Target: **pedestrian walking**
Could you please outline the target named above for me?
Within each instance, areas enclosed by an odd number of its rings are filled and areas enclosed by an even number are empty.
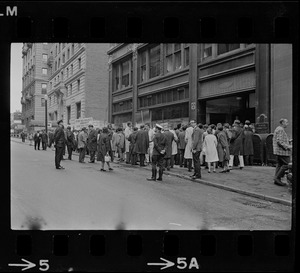
[[[288,169],[288,165],[290,161],[290,158],[292,150],[292,140],[289,139],[285,131],[285,129],[289,124],[287,119],[283,118],[279,120],[279,126],[275,129],[273,137],[273,152],[277,159],[277,163],[275,173],[274,180],[274,184],[281,186],[285,186],[286,184],[281,181],[281,179],[284,175],[286,170]]]
[[[85,163],[84,161],[86,152],[87,142],[87,136],[88,138],[86,127],[83,127],[81,131],[78,135],[78,142],[79,158],[79,162],[81,163]]]
[[[188,128],[186,130],[185,139],[186,145],[185,150],[184,157],[187,161],[187,163],[188,171],[191,172],[192,170],[192,157],[193,159],[192,152],[192,139],[193,127],[192,129],[191,124],[189,124]]]
[[[75,139],[74,134],[71,130],[71,126],[68,125],[67,128],[67,137],[66,142],[68,154],[68,159],[71,160],[72,160],[72,153],[76,146],[75,145]]]
[[[208,128],[207,131],[208,134],[205,136],[204,140],[204,144],[206,156],[206,161],[208,164],[208,173],[211,173],[211,162],[213,165],[213,172],[216,172],[216,162],[220,161],[219,160],[218,156],[217,147],[218,142],[216,137],[213,133],[213,129],[212,128]]]
[[[233,164],[234,156],[238,156],[240,169],[243,169],[244,165],[243,154],[244,154],[243,150],[244,134],[243,130],[240,126],[240,122],[239,120],[235,120],[233,126],[232,135],[230,141],[230,145],[229,150],[230,148],[230,155],[229,168],[232,169]]]
[[[44,129],[42,132],[42,148],[43,150],[47,150],[48,139],[48,135],[46,133]]]
[[[179,158],[179,166],[182,167],[183,167],[184,161],[184,155],[186,144],[185,139],[186,129],[186,125],[182,126],[179,132],[178,137],[178,142]]]
[[[145,129],[145,127],[144,125],[140,125],[140,130],[137,131],[136,138],[135,150],[136,152],[139,156],[140,166],[142,167],[146,166],[145,163],[145,154],[147,153],[149,146],[149,137],[148,133]]]
[[[138,165],[137,162],[136,146],[136,137],[138,130],[138,128],[134,126],[133,131],[129,136],[128,139],[130,144],[129,149],[129,161],[127,162],[131,162],[131,165]]]
[[[65,135],[63,129],[63,120],[60,120],[56,123],[58,123],[58,126],[54,134],[54,140],[55,146],[54,144],[55,150],[55,165],[56,169],[64,169],[64,168],[60,163],[62,158],[63,150],[65,143]]]
[[[162,181],[163,171],[163,161],[164,155],[166,151],[167,141],[165,135],[161,132],[162,128],[163,127],[158,124],[156,124],[155,129],[155,134],[153,138],[154,148],[153,146],[152,165],[152,174],[151,178],[147,178],[147,180],[152,181]],[[157,166],[158,168],[159,172],[159,176],[157,179]]]
[[[118,128],[117,133],[117,137],[118,135],[116,146],[118,154],[120,159],[119,161],[122,162],[124,161],[125,142],[125,137],[123,131],[123,129],[122,128]]]
[[[169,127],[167,124],[164,129],[164,133],[167,143],[165,150],[166,151],[164,157],[164,168],[166,168],[169,172],[171,165],[172,147],[172,143],[174,139],[174,136],[172,132],[170,132]]]
[[[107,127],[102,128],[102,132],[99,137],[97,144],[97,161],[101,161],[101,167],[100,171],[106,171],[104,168],[105,162],[106,162],[110,171],[113,170],[110,166],[110,161],[109,154],[111,150],[111,146],[109,136],[108,137],[109,131]]]
[[[225,173],[230,172],[229,168],[228,167],[228,163],[230,159],[229,145],[226,132],[224,131],[224,127],[221,125],[219,125],[217,129],[218,129],[217,140],[218,140],[217,149],[219,161],[221,163],[221,167],[224,169],[219,173]]]
[[[89,151],[90,155],[90,159],[89,163],[95,163],[95,156],[97,149],[97,132],[92,124],[91,124],[87,126],[89,127],[88,132],[87,144]]]
[[[247,123],[244,126],[244,162],[246,166],[249,165],[253,165],[253,157],[254,153],[253,142],[253,132],[252,130]]]
[[[132,132],[133,132],[132,129],[132,124],[131,122],[127,122],[127,125],[124,132],[125,138],[125,145],[126,159],[126,163],[129,164],[130,162],[130,146],[129,148],[130,144],[129,137]]]

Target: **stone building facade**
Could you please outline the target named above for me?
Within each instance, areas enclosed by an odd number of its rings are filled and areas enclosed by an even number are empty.
[[[255,124],[265,125],[258,127],[268,133],[273,132],[277,125],[280,117],[287,117],[292,124],[292,45],[248,44],[141,44],[111,44],[109,51],[109,121],[119,126],[129,121],[136,123],[150,122],[154,124],[167,122],[172,125],[194,119],[202,123],[232,123],[235,119],[248,120]],[[292,125],[288,129],[290,135],[292,131]]]

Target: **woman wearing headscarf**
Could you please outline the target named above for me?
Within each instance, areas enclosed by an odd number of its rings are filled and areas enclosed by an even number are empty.
[[[97,150],[98,152],[97,157],[97,161],[101,161],[101,167],[100,171],[107,171],[104,169],[105,161],[105,156],[107,156],[110,154],[111,150],[110,139],[108,135],[109,132],[107,127],[104,127],[100,136],[97,143]],[[107,164],[110,171],[113,170],[110,166],[110,165],[109,161],[106,161]]]

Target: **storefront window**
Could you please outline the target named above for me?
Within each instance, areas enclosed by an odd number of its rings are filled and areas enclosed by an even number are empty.
[[[149,77],[152,78],[157,76],[160,75],[160,45],[158,45],[150,49],[149,53],[150,67],[150,73]]]
[[[126,87],[129,86],[129,61],[125,61],[127,62],[123,62],[122,65],[122,87]]]
[[[212,56],[212,44],[204,44],[203,55],[203,57],[204,59]]]
[[[141,53],[140,56],[140,82],[144,82],[146,79],[146,56],[147,52],[145,51]]]

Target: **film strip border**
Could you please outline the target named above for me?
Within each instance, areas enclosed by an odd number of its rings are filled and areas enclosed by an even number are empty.
[[[160,41],[185,40],[191,42],[199,42],[199,39],[206,41],[230,41],[238,40],[242,42],[284,42],[297,40],[298,26],[298,5],[297,1],[263,2],[246,2],[242,1],[224,2],[187,2],[183,1],[161,2],[154,1],[148,2],[84,2],[15,2],[2,2],[0,8],[0,18],[9,24],[2,25],[0,38],[9,41],[54,41],[69,40],[98,42],[105,41]]]
[[[152,231],[12,231],[8,228],[10,221],[10,215],[4,207],[9,208],[10,197],[9,180],[1,192],[6,193],[6,205],[0,209],[4,212],[2,220],[6,224],[1,226],[0,271],[70,271],[200,271],[229,271],[233,270],[262,271],[292,271],[295,263],[295,233],[291,231],[198,231],[176,232]],[[142,3],[132,2],[46,2],[8,2],[1,1],[0,9],[0,42],[43,42],[52,41],[117,42],[150,41],[171,42],[175,41],[202,42],[248,42],[283,43],[290,42],[298,45],[298,2],[292,1],[268,2],[229,2],[225,3],[213,2],[146,2]],[[9,65],[9,46],[4,45],[0,51],[4,59],[4,65]]]
[[[36,271],[58,271],[62,272],[71,271],[156,271],[167,270],[176,271],[229,271],[233,270],[262,271],[289,271],[293,269],[293,263],[294,255],[291,250],[294,243],[294,239],[289,232],[261,232],[223,231],[213,232],[207,231],[199,232],[195,231],[187,232],[140,231],[88,232],[83,231],[77,232],[36,232],[15,232],[9,239],[11,243],[6,249],[9,257],[5,260],[7,267],[2,263],[2,270],[11,271],[16,264],[32,267]]]

